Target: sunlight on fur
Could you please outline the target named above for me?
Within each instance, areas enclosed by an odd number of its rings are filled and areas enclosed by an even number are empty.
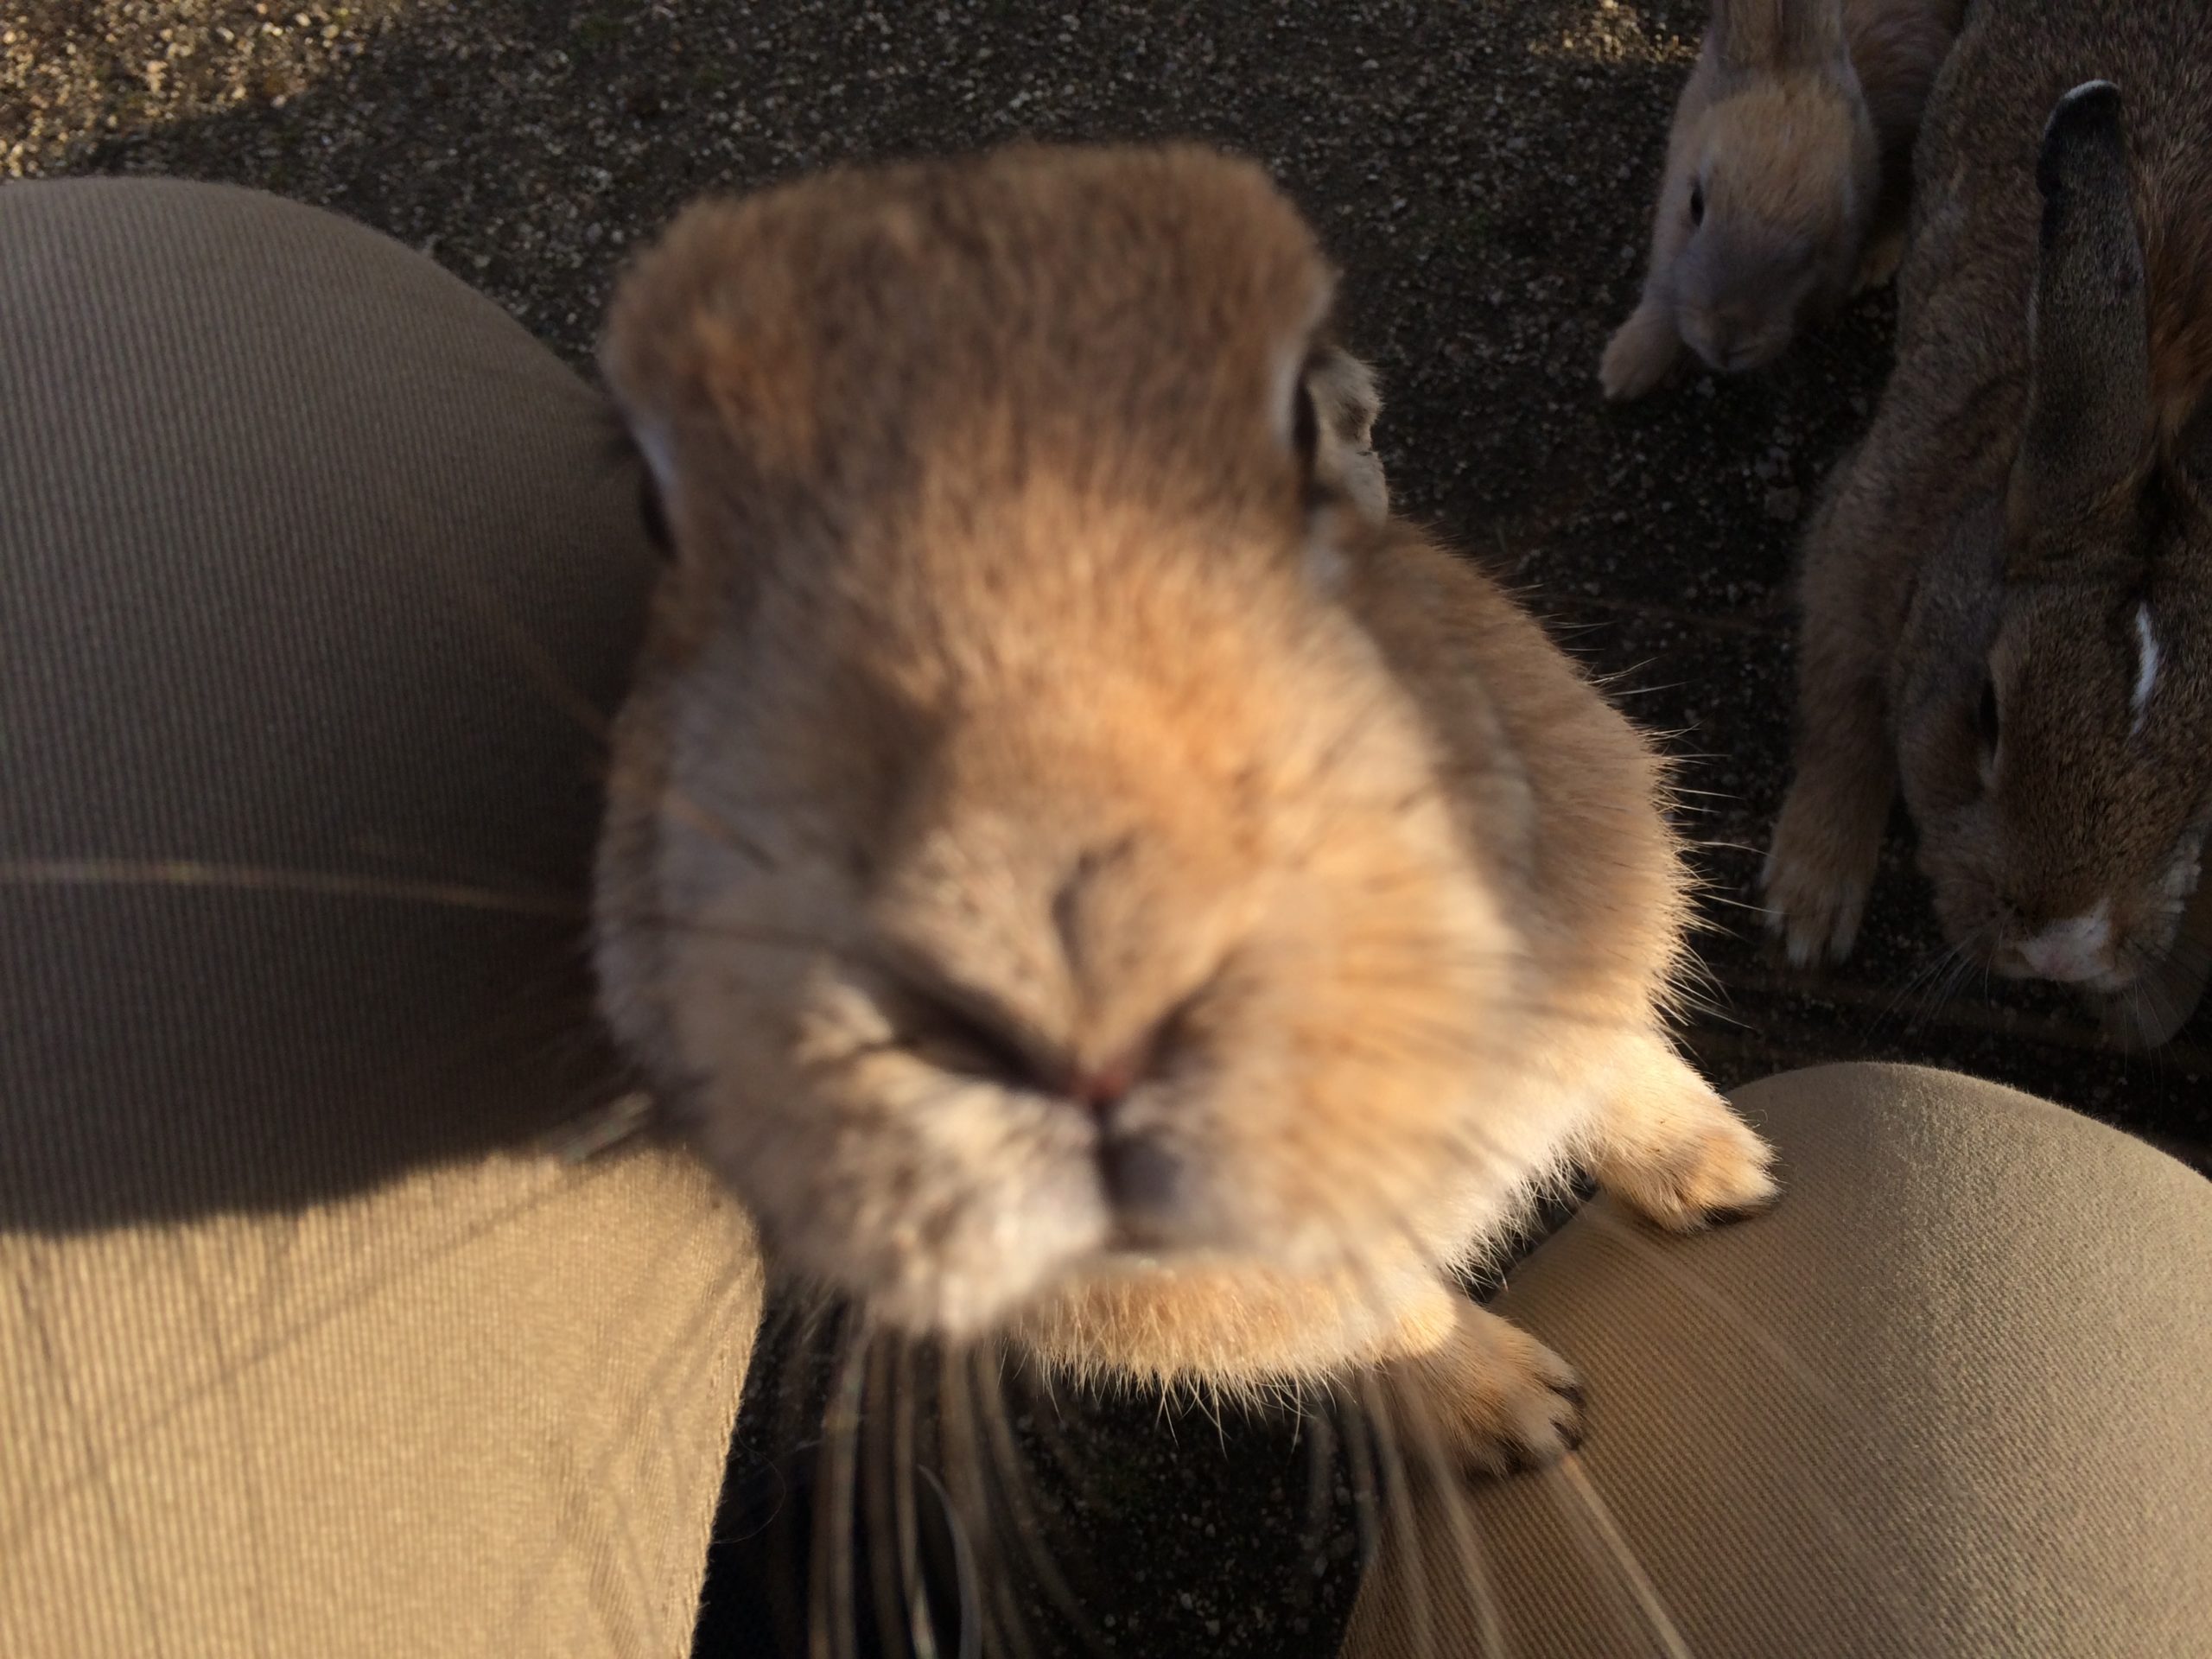
[[[1691,1231],[1772,1201],[1768,1149],[1674,1051],[1665,1024],[1684,982],[1690,883],[1658,754],[1504,593],[1418,528],[1393,518],[1369,438],[1380,394],[1325,331],[1335,277],[1297,213],[1256,168],[1193,147],[1014,150],[964,161],[842,172],[685,213],[623,280],[602,356],[627,418],[659,448],[675,551],[635,691],[618,725],[595,925],[607,1012],[665,1104],[748,1205],[780,1269],[848,1304],[826,1376],[828,1501],[812,1583],[829,1652],[854,1639],[853,1529],[868,1492],[868,1379],[918,1341],[944,1349],[928,1430],[951,1441],[954,1498],[1035,1554],[995,1366],[1091,1393],[1133,1388],[1211,1411],[1351,1407],[1381,1501],[1560,1459],[1580,1436],[1580,1384],[1570,1363],[1465,1296],[1462,1277],[1508,1251],[1537,1199],[1584,1171],[1651,1224]]]

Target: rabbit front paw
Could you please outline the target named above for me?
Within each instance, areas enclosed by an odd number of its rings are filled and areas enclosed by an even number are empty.
[[[1869,239],[1862,252],[1855,280],[1854,294],[1863,294],[1891,283],[1900,268],[1906,246],[1906,228],[1902,223],[1877,231]]]
[[[1603,1187],[1645,1219],[1669,1230],[1688,1233],[1757,1215],[1774,1205],[1781,1192],[1772,1171],[1774,1151],[1690,1066],[1655,1044],[1655,1061],[1624,1083],[1605,1125],[1593,1172]]]
[[[1804,969],[1822,960],[1840,963],[1850,956],[1871,894],[1879,855],[1879,833],[1869,839],[1821,814],[1802,788],[1793,788],[1784,804],[1760,878],[1767,930],[1783,940],[1791,966]]]
[[[1656,1225],[1675,1232],[1693,1232],[1760,1214],[1775,1205],[1781,1191],[1771,1171],[1774,1152],[1757,1134],[1725,1110],[1696,1134],[1675,1144],[1664,1157],[1631,1166],[1608,1166],[1599,1173],[1602,1185],[1633,1211]]]
[[[1392,1363],[1389,1373],[1391,1394],[1398,1408],[1413,1415],[1396,1427],[1414,1447],[1426,1441],[1473,1471],[1499,1476],[1552,1463],[1580,1443],[1582,1385],[1573,1368],[1540,1342],[1501,1317],[1459,1298],[1451,1332],[1440,1345],[1427,1352]]]
[[[1670,312],[1662,305],[1647,301],[1614,333],[1603,354],[1599,377],[1605,397],[1616,402],[1637,399],[1657,389],[1674,371],[1682,354],[1681,340]]]

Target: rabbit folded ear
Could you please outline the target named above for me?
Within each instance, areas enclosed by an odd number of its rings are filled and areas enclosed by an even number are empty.
[[[1732,73],[1790,69],[1813,71],[1848,67],[1848,54],[1840,0],[1715,0],[1710,34],[1723,69]]]
[[[2092,80],[2062,97],[2047,123],[2037,169],[2044,207],[2029,320],[2030,387],[2025,429],[2008,483],[2007,512],[2016,563],[2046,563],[2083,523],[2131,499],[2146,475],[2153,446],[2145,261],[2133,201],[2133,182],[2119,89],[2108,82]]]

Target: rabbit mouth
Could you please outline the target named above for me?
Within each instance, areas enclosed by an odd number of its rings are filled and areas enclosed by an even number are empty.
[[[2101,995],[2114,995],[2129,988],[2140,976],[2124,958],[2116,957],[2101,960],[2050,959],[2031,954],[2042,941],[2038,938],[2006,945],[2000,952],[1993,966],[1998,975],[2007,978],[2039,981],[2071,986]]]
[[[1711,371],[1724,374],[1741,373],[1764,367],[1782,355],[1790,344],[1796,329],[1789,317],[1774,312],[1750,310],[1732,302],[1706,306],[1692,302],[1683,304],[1679,321],[1681,339]]]
[[[2077,986],[2106,994],[2124,988],[2135,976],[2127,966],[2120,937],[2114,925],[2111,901],[2106,898],[2079,915],[2056,919],[2027,935],[2009,939],[1999,949],[1993,966],[2001,976]]]
[[[1715,372],[1725,374],[1745,373],[1762,368],[1778,358],[1789,344],[1789,336],[1785,333],[1726,341],[1694,340],[1691,342],[1701,359]]]
[[[999,1147],[988,1160],[971,1160],[939,1147],[909,1168],[900,1186],[869,1185],[865,1195],[879,1224],[864,1231],[834,1205],[763,1194],[768,1231],[791,1258],[866,1306],[873,1320],[916,1335],[957,1340],[987,1337],[1035,1306],[1096,1281],[1258,1254],[1280,1263],[1325,1254],[1335,1239],[1316,1240],[1293,1230],[1242,1225],[1211,1158],[1169,1137],[1141,1133],[1097,1134],[1073,1113],[1048,1109],[1024,1131],[1025,1104],[1009,1098],[1000,1122],[977,1122],[972,1131]]]

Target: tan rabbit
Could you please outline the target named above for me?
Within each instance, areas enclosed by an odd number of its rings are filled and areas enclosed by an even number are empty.
[[[1685,344],[1713,370],[1731,373],[1770,364],[1802,328],[1822,319],[1858,290],[1888,281],[1903,249],[1913,141],[1929,92],[1959,26],[1966,0],[1718,0],[1696,63],[1677,100],[1640,303],[1608,343],[1599,376],[1607,397],[1632,400],[1656,390],[1678,366]]]
[[[1769,1199],[1768,1151],[1669,1046],[1661,1013],[1681,950],[1685,881],[1651,749],[1497,587],[1414,528],[1349,511],[1319,477],[1311,359],[1334,284],[1310,231],[1258,168],[1197,148],[1008,150],[971,160],[838,173],[686,213],[620,285],[603,354],[611,381],[659,476],[677,549],[617,747],[599,886],[597,955],[612,1025],[759,1219],[781,1263],[854,1295],[881,1321],[960,1338],[1008,1332],[1065,1367],[1225,1389],[1372,1378],[1446,1421],[1468,1462],[1493,1467],[1557,1453],[1576,1431],[1567,1365],[1456,1289],[1453,1269],[1493,1247],[1537,1184],[1576,1160],[1661,1224],[1690,1229]]]
[[[1979,0],[1933,104],[1920,151],[1918,227],[1902,275],[1898,359],[1866,439],[1833,474],[1806,541],[1796,777],[1778,822],[1764,879],[1771,918],[1797,963],[1848,954],[1869,893],[1885,819],[1900,779],[1946,935],[1967,958],[2003,974],[2069,982],[2108,998],[2120,1033],[2141,1042],[2168,1036],[2202,991],[2212,930],[2202,899],[2183,926],[2212,807],[2212,11],[2197,0]]]

